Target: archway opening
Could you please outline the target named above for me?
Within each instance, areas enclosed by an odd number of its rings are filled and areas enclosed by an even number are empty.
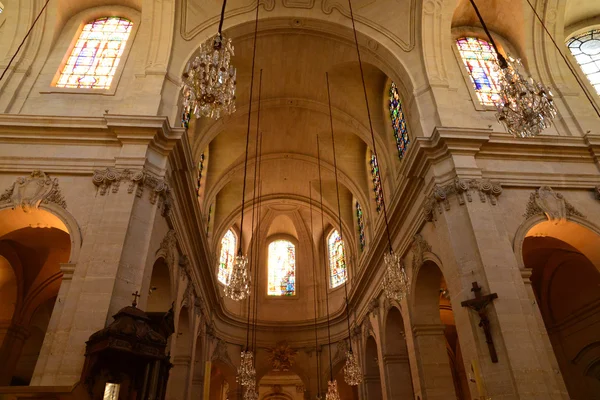
[[[598,243],[600,237],[591,231],[571,222],[567,222],[564,229],[578,234],[559,237],[544,235],[540,232],[547,232],[547,224],[539,224],[530,230],[523,244],[523,259],[525,267],[531,270],[531,284],[552,346],[570,397],[574,399],[597,399],[600,392],[600,277],[599,266],[588,256],[595,257],[598,247],[594,248],[594,243]]]
[[[62,280],[61,264],[69,261],[71,249],[71,241],[65,225],[60,219],[46,211],[33,209],[26,213],[20,208],[0,211],[0,358],[0,386],[14,385],[18,386],[29,385],[39,356]]]
[[[170,309],[172,304],[171,285],[170,273],[169,268],[164,258],[161,257],[156,260],[154,264],[150,281],[150,285],[146,309],[148,313],[165,313]]]
[[[390,309],[386,318],[385,329],[385,340],[383,362],[388,384],[388,398],[395,399],[410,399],[414,398],[409,360],[408,354],[408,350],[405,338],[404,322],[400,311],[395,307]]]
[[[371,336],[367,339],[365,351],[365,371],[364,382],[366,386],[367,396],[368,400],[379,400],[383,399],[380,373],[379,366],[379,359],[377,347],[377,344],[374,337]]]
[[[275,371],[273,370],[264,375],[259,382],[259,399],[278,400],[303,400],[305,388],[301,377],[292,371]]]

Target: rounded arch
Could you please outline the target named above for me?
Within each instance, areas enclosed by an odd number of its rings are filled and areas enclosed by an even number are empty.
[[[226,284],[234,262],[239,244],[239,237],[236,233],[234,228],[232,226],[224,233],[219,242],[218,247],[219,260],[218,262],[216,275],[217,277],[217,281],[222,284]]]
[[[374,336],[369,335],[365,344],[364,372],[365,376],[364,377],[368,400],[383,400],[383,393],[382,389],[379,362],[378,344]]]
[[[292,241],[290,237],[277,235],[276,238],[268,240],[267,251],[267,295],[272,296],[292,296],[296,295],[296,253],[297,245]]]
[[[391,306],[385,318],[383,339],[384,369],[388,384],[386,388],[389,399],[403,399],[414,398],[411,372],[408,354],[408,349],[405,337],[405,330],[404,321],[399,307]]]
[[[155,312],[167,312],[171,307],[174,301],[173,290],[173,284],[171,278],[171,271],[165,258],[161,256],[157,258],[152,268],[146,311],[150,313]]]
[[[337,228],[331,227],[326,236],[328,268],[329,274],[328,279],[330,288],[334,289],[341,286],[348,281],[349,277],[348,268],[348,255],[349,253],[347,249],[348,241],[343,238]]]

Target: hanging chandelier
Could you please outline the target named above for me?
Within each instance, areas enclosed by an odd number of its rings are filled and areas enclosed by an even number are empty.
[[[346,352],[346,360],[344,368],[344,378],[346,383],[351,386],[356,386],[362,383],[363,379],[362,372],[358,363],[358,361],[351,349]]]
[[[222,32],[226,0],[224,0],[217,34],[209,39],[200,46],[199,53],[187,66],[182,78],[182,87],[183,109],[182,123],[187,129],[192,113],[198,118],[202,116],[217,119],[224,115],[229,115],[235,111],[236,69],[231,64],[231,57],[235,55],[231,39],[225,37]]]
[[[241,361],[236,379],[237,383],[238,383],[242,386],[246,387],[254,383],[255,385],[256,373],[254,366],[253,356],[253,352],[248,350],[249,351],[241,351]]]
[[[340,397],[338,391],[337,385],[337,381],[336,380],[332,380],[328,382],[328,391],[326,395],[326,400],[340,400]]]
[[[384,292],[387,298],[391,300],[395,300],[399,302],[409,294],[410,290],[410,284],[402,258],[397,254],[390,250],[390,252],[385,254],[384,258],[385,270],[382,284]]]
[[[243,400],[258,400],[259,396],[258,392],[256,388],[256,381],[254,380],[251,382],[246,386],[245,387]]]
[[[537,136],[545,129],[551,126],[552,121],[557,114],[556,106],[553,101],[553,96],[549,89],[541,83],[536,81],[530,76],[526,78],[521,71],[522,65],[519,59],[515,59],[509,56],[507,60],[499,51],[474,1],[470,0],[472,5],[492,47],[495,51],[500,69],[500,100],[496,103],[498,110],[496,116],[499,122],[503,124],[509,133],[516,137],[524,138]]]
[[[244,299],[250,294],[250,278],[248,272],[248,260],[246,256],[242,255],[241,250],[240,250],[235,258],[231,272],[224,288],[224,295],[235,301],[239,301]]]

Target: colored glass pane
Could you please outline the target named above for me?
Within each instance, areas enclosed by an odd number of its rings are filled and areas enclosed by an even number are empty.
[[[580,66],[582,71],[586,76],[599,95],[600,95],[600,29],[595,29],[571,38],[567,43],[567,45]]]
[[[221,241],[221,249],[218,274],[218,279],[221,283],[226,284],[232,269],[234,261],[235,256],[236,244],[236,238],[234,234],[230,228],[225,234]],[[210,216],[210,210],[209,213]]]
[[[336,229],[329,236],[328,241],[328,245],[330,269],[330,277],[331,289],[339,286],[345,282],[347,278],[347,268],[345,258],[344,244],[340,234]]]
[[[389,94],[390,99],[389,102],[389,109],[391,121],[399,157],[401,159],[403,158],[406,152],[408,145],[410,142],[405,118],[396,84],[392,82],[390,87]]]
[[[197,195],[200,196],[200,192],[202,177],[204,166],[205,156],[203,152],[200,157],[200,160],[198,164],[198,168],[197,185]]]
[[[108,89],[111,84],[121,57],[124,51],[127,40],[134,24],[130,21],[119,17],[104,17],[95,20],[85,25],[63,69],[55,87],[72,88]]]
[[[381,212],[383,201],[383,195],[380,177],[380,171],[378,163],[376,156],[372,153],[371,155],[370,164],[373,186],[373,190],[375,195],[375,199],[377,212]]]
[[[268,249],[268,296],[290,296],[295,295],[295,247],[291,242],[284,240],[277,240],[270,243]]]
[[[500,74],[497,62],[497,56],[491,44],[484,40],[471,37],[457,39],[456,43],[461,57],[468,72],[475,89],[478,98],[481,104],[492,106],[500,101]]]
[[[359,239],[359,243],[361,251],[365,249],[364,248],[366,244],[365,232],[365,228],[364,217],[362,209],[358,201],[356,201],[355,206],[356,210],[357,224],[358,235]]]

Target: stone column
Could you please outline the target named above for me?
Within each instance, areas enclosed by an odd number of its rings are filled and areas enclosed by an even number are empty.
[[[189,398],[189,389],[190,378],[191,356],[187,355],[180,355],[174,357],[172,361],[173,367],[170,372],[170,374],[167,389],[167,400],[185,400]]]
[[[387,398],[391,400],[413,400],[413,391],[409,359],[407,354],[391,354],[389,355],[383,355],[383,361],[385,374],[387,393]]]
[[[0,386],[9,386],[24,345],[30,333],[25,327],[13,324],[7,328],[2,346],[0,349]]]
[[[455,398],[455,392],[453,380],[446,347],[446,340],[444,334],[444,326],[440,324],[413,325],[413,332],[417,357],[417,361],[421,383],[421,392],[423,400],[431,400],[436,399],[445,400]]]

